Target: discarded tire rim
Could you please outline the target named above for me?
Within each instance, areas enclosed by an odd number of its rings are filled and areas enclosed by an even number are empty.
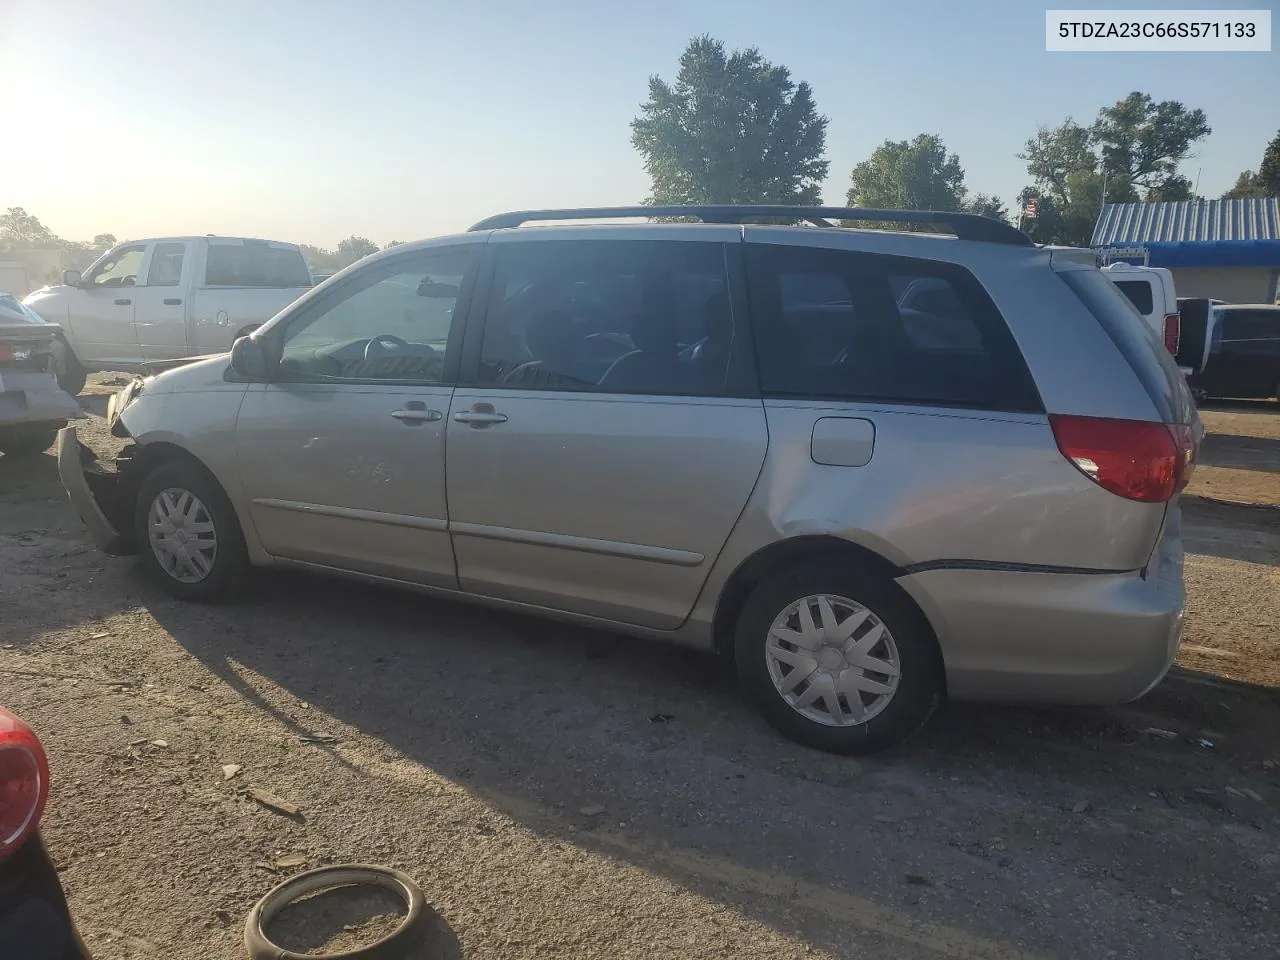
[[[250,960],[344,960],[350,958],[361,960],[404,960],[418,943],[421,935],[420,922],[425,910],[425,897],[413,879],[401,871],[373,865],[349,864],[316,869],[302,873],[276,886],[258,901],[246,919],[244,939]],[[291,951],[272,942],[264,928],[287,906],[312,893],[348,886],[378,886],[392,891],[404,900],[406,913],[398,927],[382,938],[354,950],[332,953],[302,953]]]

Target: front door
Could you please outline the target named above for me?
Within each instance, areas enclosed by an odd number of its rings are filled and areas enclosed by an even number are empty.
[[[127,364],[136,363],[141,357],[134,325],[134,305],[135,291],[147,252],[147,243],[127,244],[114,250],[95,263],[71,297],[68,308],[68,323],[75,337],[79,359],[85,364],[110,369],[112,360]]]
[[[237,457],[252,522],[263,548],[276,557],[436,586],[456,587],[456,572],[447,529],[444,463],[445,426],[468,290],[484,237],[472,242],[419,250],[372,263],[265,335],[272,349],[280,336],[280,370],[275,382],[247,391],[236,426]]]
[[[143,360],[165,360],[189,355],[186,318],[188,306],[184,301],[185,290],[189,288],[189,274],[191,267],[188,242],[183,241],[161,241],[153,244],[144,277],[134,289],[134,325]]]
[[[467,338],[474,384],[456,389],[448,429],[448,488],[450,523],[461,587],[474,593],[661,629],[674,629],[686,618],[759,476],[768,441],[761,402],[744,384],[744,356],[726,278],[726,255],[736,255],[737,229],[701,233],[703,241],[614,240],[566,241],[495,235],[491,243],[495,264],[482,339]]]

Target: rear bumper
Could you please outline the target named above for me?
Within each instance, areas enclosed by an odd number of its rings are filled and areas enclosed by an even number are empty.
[[[8,859],[0,863],[0,957],[20,957],[24,960],[90,960],[89,954],[72,920],[58,876],[40,837],[37,833]]]
[[[0,370],[0,429],[12,427],[64,422],[70,419],[82,418],[83,414],[76,400],[60,389],[54,376],[45,372]]]
[[[79,440],[75,426],[66,426],[59,432],[56,445],[58,467],[61,482],[70,500],[94,542],[105,552],[114,556],[133,552],[127,539],[110,520],[100,504],[86,477]],[[96,479],[104,489],[100,495],[105,495],[116,478],[98,474]]]
[[[1176,654],[1183,623],[1184,588],[1179,508],[1173,505],[1163,538],[1145,573],[1113,574],[1043,573],[965,570],[935,570],[904,577],[899,582],[928,615],[938,636],[945,664],[949,697],[960,700],[1098,705],[1128,702],[1145,694],[1165,676]]]

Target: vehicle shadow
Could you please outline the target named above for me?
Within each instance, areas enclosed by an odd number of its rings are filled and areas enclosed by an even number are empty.
[[[1185,550],[1190,554],[1206,555],[1272,566],[1280,566],[1280,507],[1262,504],[1238,504],[1197,496],[1182,497],[1183,511],[1183,541]]]
[[[130,577],[120,564],[103,555],[88,539],[59,482],[56,457],[49,451],[37,456],[0,457],[0,636],[7,645],[24,646],[49,631],[82,625],[92,633],[94,622],[144,602],[143,586]],[[87,591],[72,589],[77,583],[101,579],[111,583],[112,589]]]
[[[541,835],[640,866],[717,902],[725,899],[772,927],[807,937],[814,946],[844,956],[850,944],[814,928],[769,890],[804,890],[851,922],[910,939],[909,925],[889,921],[879,903],[902,882],[901,864],[970,854],[955,839],[981,831],[1018,834],[1011,796],[1054,812],[1075,796],[1099,796],[1115,788],[1117,772],[1186,815],[1201,815],[1192,786],[1223,779],[1222,766],[1273,754],[1280,702],[1267,688],[1213,689],[1213,706],[1198,705],[1198,689],[1178,673],[1143,702],[1118,710],[1062,710],[954,705],[896,752],[861,761],[807,751],[777,736],[741,701],[721,662],[706,655],[589,630],[349,583],[276,573],[254,599],[226,608],[194,608],[153,594],[146,607],[175,640],[253,706],[304,736],[300,723],[243,679],[253,674],[463,787]],[[811,821],[859,832],[874,824],[911,823],[910,829],[878,840],[899,852],[851,869],[841,844],[825,844],[806,825]],[[1087,863],[1111,857],[1103,844],[1075,838],[1059,813],[1035,827],[1036,844],[1046,835]],[[787,834],[826,853],[787,847]],[[945,918],[963,930],[964,913]],[[319,744],[341,762],[339,749]]]
[[[1271,399],[1225,398],[1215,398],[1202,402],[1198,409],[1210,411],[1255,412],[1261,414],[1276,415],[1280,410],[1280,404]]]
[[[1275,473],[1280,472],[1280,439],[1208,433],[1203,440],[1200,452],[1199,463],[1210,466]]]

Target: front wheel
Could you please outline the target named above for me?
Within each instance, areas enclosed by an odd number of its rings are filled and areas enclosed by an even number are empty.
[[[766,579],[750,595],[737,622],[735,657],[740,683],[768,721],[785,735],[807,746],[835,753],[864,754],[884,749],[906,738],[926,721],[939,702],[943,686],[941,660],[933,632],[922,614],[895,583],[869,572],[827,564],[806,566]]]
[[[216,479],[201,465],[191,460],[165,462],[150,472],[140,484],[135,507],[135,534],[143,567],[169,593],[182,600],[211,602],[224,601],[234,596],[248,571],[248,560],[242,532],[233,507]]]

